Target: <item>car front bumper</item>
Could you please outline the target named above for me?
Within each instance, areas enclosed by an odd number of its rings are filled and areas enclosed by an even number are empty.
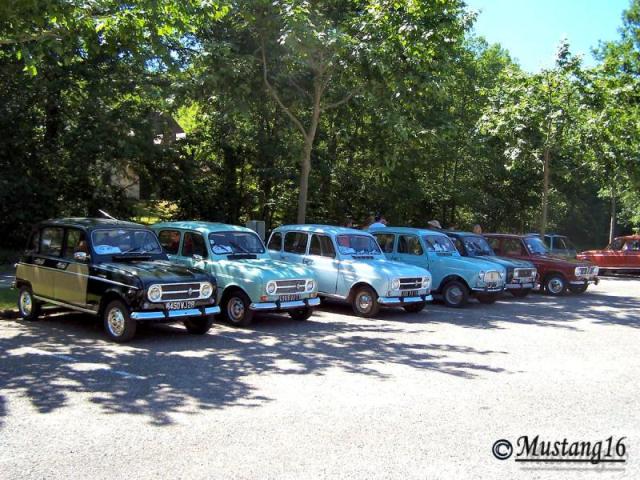
[[[570,284],[579,286],[580,285],[584,285],[593,284],[598,285],[599,281],[598,277],[592,277],[588,278],[577,278],[579,279],[569,281]]]
[[[528,281],[527,281],[520,283],[509,283],[505,285],[505,289],[507,290],[511,290],[511,289],[515,290],[524,289],[531,289],[535,287],[535,282],[532,280]]]
[[[316,297],[314,298],[310,298],[292,301],[282,302],[278,301],[274,302],[270,302],[252,303],[249,308],[255,311],[278,311],[309,307],[315,307],[320,305],[320,299]]]
[[[505,285],[500,285],[502,286],[492,287],[475,287],[471,289],[473,292],[480,293],[498,293],[504,291],[505,287]]]
[[[420,296],[406,297],[378,297],[378,303],[385,305],[400,305],[414,303],[432,301],[433,299],[432,295],[418,295]]]
[[[131,318],[135,320],[150,320],[169,321],[182,318],[207,316],[219,314],[220,310],[219,306],[209,306],[207,307],[197,307],[189,309],[175,310],[135,311],[130,314]]]

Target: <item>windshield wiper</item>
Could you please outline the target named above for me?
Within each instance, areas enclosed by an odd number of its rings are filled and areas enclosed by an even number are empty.
[[[135,252],[138,253],[143,254],[148,253],[143,247],[139,246],[138,247],[134,247],[127,250],[123,252],[120,253],[122,254],[133,253],[137,250],[140,250],[140,252]]]
[[[241,253],[252,253],[238,245],[237,243],[233,241],[229,241],[229,244],[235,248],[241,251]]]

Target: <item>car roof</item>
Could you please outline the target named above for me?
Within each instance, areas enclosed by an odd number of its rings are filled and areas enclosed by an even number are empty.
[[[615,237],[615,240],[621,239],[624,240],[640,240],[640,234],[636,234],[634,235],[629,235],[617,237]]]
[[[539,237],[539,234],[531,233],[524,234],[508,233],[483,233],[482,236],[487,236],[499,238],[520,238],[535,237]]]
[[[197,231],[203,233],[225,232],[232,231],[257,233],[256,232],[246,227],[216,222],[192,221],[177,221],[173,222],[162,222],[152,225],[153,229],[162,228],[173,228],[185,230]]]
[[[66,218],[49,219],[39,223],[44,226],[48,225],[64,227],[74,227],[86,229],[94,229],[108,227],[122,227],[149,228],[144,225],[137,223],[127,221],[105,218],[73,217]]]
[[[283,225],[273,230],[275,231],[290,231],[294,230],[309,233],[322,233],[330,235],[351,234],[369,235],[371,232],[345,227],[328,225],[312,224],[292,224],[290,225]]]
[[[446,232],[439,230],[429,229],[423,228],[407,227],[403,227],[387,226],[370,230],[371,233],[382,233],[386,232],[402,234],[429,235],[443,236],[447,237]]]

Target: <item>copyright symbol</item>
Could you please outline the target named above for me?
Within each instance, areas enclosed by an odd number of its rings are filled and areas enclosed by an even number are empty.
[[[497,459],[501,460],[505,460],[511,457],[513,450],[512,444],[506,439],[502,439],[495,442],[492,449],[493,454]]]

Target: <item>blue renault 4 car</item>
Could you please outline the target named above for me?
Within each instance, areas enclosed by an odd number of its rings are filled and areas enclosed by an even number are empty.
[[[525,297],[535,287],[537,279],[537,271],[535,267],[531,262],[505,257],[497,256],[487,241],[483,236],[469,232],[449,231],[447,234],[453,241],[457,249],[462,256],[467,257],[480,258],[487,261],[493,262],[506,268],[507,275],[505,289],[511,293],[514,297]]]
[[[505,285],[506,269],[501,265],[478,258],[465,258],[461,256],[447,235],[439,231],[405,227],[384,227],[371,231],[388,258],[429,269],[433,277],[432,291],[440,295],[448,307],[462,307],[467,304],[470,296],[474,296],[482,303],[494,303],[503,291]]]
[[[293,265],[271,259],[262,241],[254,231],[244,227],[219,223],[183,221],[159,223],[152,226],[170,260],[174,262],[203,269],[214,274],[218,280],[218,300],[223,318],[237,326],[247,326],[252,322],[254,312],[267,311],[287,312],[294,320],[305,320],[311,316],[314,307],[320,303],[317,293],[317,286],[311,270],[303,265]]]
[[[408,312],[417,312],[423,309],[427,301],[433,300],[430,294],[431,282],[431,274],[426,269],[387,260],[372,235],[364,231],[347,228],[321,225],[289,225],[277,228],[273,231],[267,244],[270,255],[275,259],[308,266],[314,272],[318,285],[319,295],[346,301],[350,303],[355,314],[365,317],[373,317],[378,313],[381,306],[401,306]]]

